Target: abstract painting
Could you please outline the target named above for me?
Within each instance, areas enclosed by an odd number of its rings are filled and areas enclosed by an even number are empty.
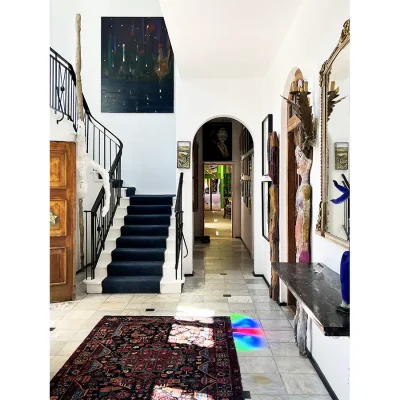
[[[177,168],[181,168],[188,169],[190,168],[190,142],[188,141],[178,141],[177,148]]]
[[[203,161],[208,162],[212,161],[221,162],[232,161],[232,122],[211,122],[203,125]]]
[[[101,22],[101,111],[109,113],[174,113],[174,56],[164,18],[160,17],[102,17]]]

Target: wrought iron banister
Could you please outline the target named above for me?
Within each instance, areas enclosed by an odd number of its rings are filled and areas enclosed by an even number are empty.
[[[92,159],[103,168],[109,172],[110,188],[111,193],[109,210],[106,215],[102,217],[102,212],[105,202],[105,191],[102,187],[90,211],[85,211],[85,257],[84,266],[86,270],[87,279],[89,267],[91,280],[95,278],[95,269],[102,250],[105,246],[105,240],[109,230],[112,225],[116,210],[120,202],[122,181],[121,180],[121,162],[123,145],[119,138],[111,132],[92,115],[84,95],[83,97],[85,132],[88,157]],[[72,123],[75,132],[78,128],[78,114],[75,71],[72,65],[64,58],[50,47],[50,107],[63,116],[56,122],[60,122],[66,116]]]
[[[183,280],[183,258],[186,258],[188,254],[188,250],[183,232],[183,220],[182,199],[183,175],[181,171],[178,186],[177,193],[175,205],[176,231],[176,249],[175,272],[175,276],[176,280],[178,279],[179,259],[181,262],[181,275],[180,279]],[[186,250],[186,255],[183,257],[181,257],[182,246],[184,243]]]

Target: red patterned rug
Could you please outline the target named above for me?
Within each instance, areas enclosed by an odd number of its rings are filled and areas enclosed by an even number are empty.
[[[243,395],[239,366],[229,317],[196,318],[178,317],[165,317],[107,316],[102,319],[50,382],[50,400],[102,399],[181,400],[243,400]]]

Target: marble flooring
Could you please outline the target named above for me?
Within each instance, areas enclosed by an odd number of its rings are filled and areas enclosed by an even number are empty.
[[[238,353],[244,391],[250,391],[251,400],[327,400],[331,399],[325,388],[309,360],[299,356],[292,330],[292,316],[286,308],[278,305],[269,298],[268,289],[263,279],[252,276],[253,263],[242,243],[239,239],[224,239],[214,240],[209,244],[196,243],[194,249],[194,277],[187,277],[182,294],[111,294],[86,294],[83,283],[78,284],[76,301],[50,305],[50,326],[56,329],[50,333],[50,379],[57,372],[102,317],[106,315],[152,315],[205,316],[243,314],[258,321],[263,328],[266,339],[264,347],[251,351]],[[145,308],[155,308],[154,312],[146,312]],[[228,293],[232,297],[223,297]]]
[[[210,238],[219,239],[228,239],[232,237],[232,220],[228,218],[223,219],[223,211],[204,211],[204,235],[210,236]]]

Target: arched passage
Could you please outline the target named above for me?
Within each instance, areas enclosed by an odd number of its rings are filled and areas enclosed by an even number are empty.
[[[252,208],[253,204],[253,178],[254,152],[253,139],[248,129],[239,119],[228,116],[218,116],[206,120],[198,129],[194,136],[192,150],[193,196],[193,236],[196,242],[200,241],[206,236],[210,236],[210,240],[227,239],[241,239],[248,250],[252,258],[254,257],[253,220]]]

